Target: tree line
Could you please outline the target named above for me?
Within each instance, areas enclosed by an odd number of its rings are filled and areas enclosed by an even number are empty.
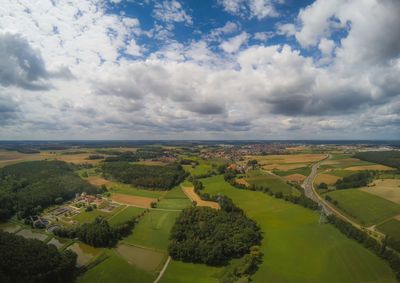
[[[367,186],[373,179],[374,175],[374,171],[363,171],[361,172],[355,173],[338,180],[335,182],[336,189],[342,189],[355,188]]]
[[[55,235],[66,238],[77,238],[83,242],[92,246],[97,247],[111,247],[115,246],[119,239],[128,235],[131,233],[138,219],[133,218],[123,223],[114,226],[110,226],[107,220],[101,217],[97,217],[92,223],[86,223],[79,225],[74,226],[70,228],[65,227],[61,227],[53,232]]]
[[[78,175],[74,173],[72,166],[62,161],[31,161],[10,165],[0,169],[0,221],[4,221],[16,213],[19,218],[24,218],[30,215],[35,215],[41,212],[45,208],[51,205],[74,198],[76,193],[80,193],[85,192],[89,194],[99,193],[101,190],[81,179]]]
[[[76,270],[75,268],[77,256],[74,252],[67,250],[61,252],[53,245],[48,245],[36,239],[25,239],[24,237],[5,232],[0,231],[0,282],[42,282],[47,283],[58,282],[62,283],[67,282],[73,282],[76,275]]]
[[[177,185],[188,175],[179,164],[171,164],[163,166],[153,165],[149,165],[131,164],[127,162],[112,162],[103,164],[103,174],[105,178],[113,179],[125,183],[131,184],[143,188],[153,188],[164,190],[168,190]]]
[[[397,171],[400,171],[400,151],[371,151],[367,152],[359,152],[354,155],[354,157],[365,161],[377,163],[385,165],[390,167],[397,168]]]

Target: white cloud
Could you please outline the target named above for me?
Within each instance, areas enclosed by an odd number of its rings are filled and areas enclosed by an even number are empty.
[[[246,32],[242,32],[242,33],[223,42],[218,46],[225,52],[228,53],[234,53],[238,51],[242,45],[246,43],[249,38],[249,36]]]
[[[145,57],[145,47],[140,45],[138,37],[143,35],[138,20],[119,15],[105,14],[103,6],[89,1],[79,1],[79,10],[73,2],[59,2],[54,6],[49,0],[37,5],[29,1],[7,1],[3,2],[0,14],[0,25],[3,30],[24,38],[36,55],[40,54],[47,73],[53,73],[45,80],[54,87],[48,91],[35,92],[15,84],[0,85],[0,136],[10,138],[124,138],[307,138],[310,131],[320,138],[343,138],[348,137],[371,138],[379,136],[399,138],[400,73],[399,30],[387,28],[398,26],[399,3],[395,1],[336,1],[337,8],[330,8],[313,22],[300,20],[303,15],[313,15],[312,9],[319,10],[320,0],[299,14],[299,26],[292,24],[286,29],[307,47],[319,48],[322,54],[330,55],[330,64],[326,66],[288,45],[247,45],[250,35],[245,32],[229,38],[218,46],[228,54],[213,50],[212,44],[241,30],[239,25],[232,22],[215,31],[218,39],[210,41],[205,37],[195,41],[179,42],[170,39],[159,44],[159,49]],[[350,28],[337,45],[330,36],[343,22]],[[69,69],[75,77],[73,83],[55,78],[57,72],[67,74]],[[133,60],[121,56],[121,51],[138,57]],[[327,22],[327,26],[320,29],[308,26]],[[15,62],[9,62],[9,67],[19,68]],[[339,21],[331,22],[333,13]],[[262,39],[269,34],[259,34],[258,38]],[[346,12],[339,4],[351,10]],[[354,13],[356,7],[361,13]]]
[[[166,1],[162,1],[162,3],[156,2],[154,8],[154,17],[160,20],[170,24],[177,22],[180,23],[185,23],[189,25],[193,24],[191,16],[187,14],[187,13],[179,2],[175,0],[164,0]]]
[[[268,32],[256,32],[253,36],[254,39],[265,42],[266,41],[272,36],[272,33]]]
[[[323,55],[330,56],[332,53],[335,47],[336,46],[334,41],[333,40],[325,39],[327,38],[322,38],[319,43],[318,46],[319,49]]]
[[[256,18],[259,20],[269,17],[274,17],[279,16],[275,8],[275,3],[280,3],[283,1],[263,0],[219,0],[219,2],[223,7],[226,12],[243,17]]]

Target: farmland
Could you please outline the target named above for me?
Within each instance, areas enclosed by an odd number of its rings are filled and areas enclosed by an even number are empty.
[[[339,190],[327,193],[332,199],[338,201],[338,207],[350,216],[364,225],[368,226],[381,223],[381,222],[400,213],[400,205],[382,198],[357,189],[348,189],[346,190]]]
[[[262,250],[265,256],[264,261],[253,278],[255,282],[356,282],[382,280],[389,282],[394,282],[393,274],[387,264],[355,242],[348,239],[330,225],[318,225],[318,215],[304,208],[268,196],[260,192],[253,192],[236,189],[225,183],[220,176],[202,179],[206,193],[216,194],[220,193],[228,196],[245,211],[248,216],[257,221],[266,235],[262,244]],[[172,262],[172,268],[179,266],[180,274],[190,274],[193,269],[193,264],[176,263]],[[209,276],[206,280],[198,282],[213,282],[218,274],[215,268],[206,268],[202,276]],[[180,282],[172,280],[177,278],[167,272],[164,282]],[[346,264],[351,262],[356,264]]]
[[[232,199],[234,204],[243,209],[247,216],[257,222],[263,232],[261,247],[263,261],[251,277],[254,282],[357,282],[371,281],[395,282],[393,273],[389,266],[370,251],[344,236],[330,224],[318,224],[319,214],[312,211],[269,195],[281,193],[285,196],[301,197],[302,190],[292,184],[300,184],[310,173],[312,163],[325,158],[326,154],[316,154],[307,149],[300,150],[301,154],[268,155],[264,156],[248,155],[235,163],[246,168],[237,172],[234,180],[250,189],[257,187],[268,188],[267,193],[236,188],[226,181],[217,168],[224,162],[217,158],[207,160],[196,155],[181,155],[182,158],[199,162],[196,166],[184,164],[182,168],[189,173],[184,181],[165,190],[151,187],[141,187],[103,178],[101,160],[96,159],[92,164],[82,157],[99,152],[94,149],[81,149],[65,154],[66,150],[25,155],[27,159],[42,158],[44,154],[57,158],[64,155],[75,164],[80,164],[73,171],[102,193],[94,195],[79,194],[74,199],[45,208],[41,216],[65,228],[92,222],[99,216],[105,218],[113,229],[136,217],[136,222],[131,233],[120,238],[113,247],[92,247],[78,240],[55,237],[48,231],[32,229],[13,217],[11,222],[0,225],[1,230],[12,232],[27,238],[35,238],[55,246],[61,250],[71,250],[78,254],[77,265],[88,269],[78,277],[78,282],[153,282],[167,261],[171,230],[182,209],[193,207],[193,200],[199,205],[220,209],[220,204],[215,201],[201,199],[194,189],[195,180],[200,181],[204,187],[200,192],[212,195],[224,195]],[[398,222],[396,218],[400,213],[397,197],[398,179],[375,179],[370,186],[354,190],[331,191],[326,194],[338,200],[339,208],[360,223],[367,225],[376,225],[375,229],[388,235],[393,248],[398,242]],[[236,257],[226,265],[212,266],[171,260],[159,282],[194,282],[219,282],[241,259]],[[357,166],[378,166],[373,163],[359,160],[345,154],[334,154],[320,169],[314,183],[324,182],[331,185],[344,176],[358,172],[348,169]],[[131,162],[140,166],[167,166],[167,162],[154,159]],[[258,164],[252,168],[246,164],[250,158],[258,160]],[[19,158],[11,159],[18,163],[24,160]],[[106,149],[103,154],[112,152]],[[180,148],[174,147],[174,152]]]

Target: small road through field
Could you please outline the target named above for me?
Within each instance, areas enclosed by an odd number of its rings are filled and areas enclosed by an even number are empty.
[[[161,279],[169,264],[171,260],[171,256],[170,258],[169,256],[166,262],[163,267],[158,276],[155,280],[154,283],[158,283],[160,279]]]

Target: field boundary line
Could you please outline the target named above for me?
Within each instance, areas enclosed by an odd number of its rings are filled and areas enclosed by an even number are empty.
[[[167,260],[163,267],[158,276],[153,283],[158,283],[162,277],[168,266],[171,260],[171,258],[172,257],[168,256]]]

